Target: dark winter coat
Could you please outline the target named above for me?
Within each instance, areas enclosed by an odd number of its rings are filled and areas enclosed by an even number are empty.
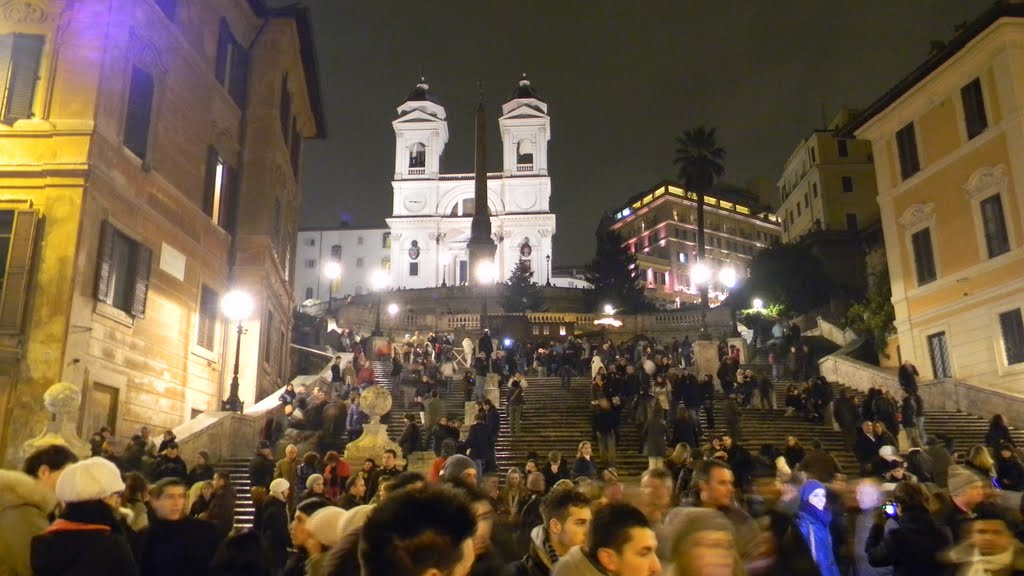
[[[482,422],[477,422],[470,426],[469,432],[466,440],[467,454],[470,458],[476,460],[489,461],[495,457],[494,450],[494,445],[491,441],[490,432],[487,425]]]
[[[208,464],[194,466],[188,473],[187,480],[190,486],[196,483],[206,481],[212,481],[214,476],[215,471],[213,467]]]
[[[787,446],[783,450],[783,456],[787,464],[791,470],[795,470],[797,465],[805,459],[805,451],[803,447],[798,445],[796,446]]]
[[[212,523],[194,518],[187,518],[172,522],[159,519],[152,520],[138,535],[135,548],[136,561],[142,574],[146,576],[177,576],[187,574],[204,574],[219,546],[219,540],[216,528]]]
[[[64,516],[55,522],[43,533],[33,538],[31,542],[31,565],[35,576],[91,576],[102,575],[137,576],[139,571],[123,528],[114,516],[113,511],[103,502],[96,501],[78,505],[73,509],[66,510]]]
[[[685,420],[677,420],[673,423],[672,430],[672,444],[684,443],[688,445],[693,449],[698,448],[698,435],[693,421],[687,419]]]
[[[597,477],[597,470],[592,460],[586,458],[578,457],[575,462],[572,471],[572,480],[581,477],[585,477],[593,479]]]
[[[872,526],[865,547],[869,563],[873,566],[894,566],[894,576],[933,576],[944,572],[939,560],[939,554],[951,544],[949,537],[924,510],[910,510],[898,519],[899,526],[886,534],[884,526],[876,524]]]
[[[951,454],[944,444],[939,444],[929,446],[925,451],[932,461],[933,469],[933,480],[936,485],[942,488],[948,488],[948,469],[954,462]]]
[[[178,456],[172,458],[165,455],[159,455],[154,463],[152,471],[152,480],[155,482],[167,478],[177,478],[187,482],[189,476],[186,464],[182,458]]]
[[[489,409],[485,411],[486,423],[489,434],[489,438],[492,445],[496,444],[498,438],[500,427],[500,416],[497,409]]]
[[[250,460],[249,467],[249,473],[252,486],[257,487],[269,488],[269,485],[273,479],[276,464],[273,460],[265,457],[261,454],[257,454]]]
[[[1001,490],[1020,491],[1024,490],[1024,466],[1016,456],[1011,455],[1011,458],[1004,458],[1000,455],[997,455],[996,460],[997,479]]]
[[[262,510],[261,535],[271,570],[276,573],[282,569],[287,560],[287,551],[291,541],[290,536],[287,506],[285,502],[274,496],[269,496],[265,502]]]
[[[667,430],[664,421],[660,418],[656,417],[648,420],[642,432],[641,437],[644,441],[644,454],[648,457],[664,458],[667,450],[666,439]]]
[[[405,458],[409,458],[413,452],[419,451],[421,443],[421,434],[419,426],[414,422],[408,422],[405,427],[398,443]]]
[[[854,450],[855,455],[859,463],[863,464],[871,464],[875,462],[878,457],[878,453],[879,445],[876,437],[865,434],[863,429],[858,429]]]

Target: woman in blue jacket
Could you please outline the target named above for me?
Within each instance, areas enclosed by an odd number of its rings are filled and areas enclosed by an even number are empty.
[[[825,486],[816,480],[810,480],[801,487],[799,507],[794,521],[802,536],[822,576],[841,576],[834,555],[832,537],[830,530],[831,514],[827,507],[827,496]]]

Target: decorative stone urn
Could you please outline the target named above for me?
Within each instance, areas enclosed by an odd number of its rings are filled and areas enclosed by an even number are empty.
[[[370,416],[371,421],[364,425],[363,433],[359,438],[347,445],[345,459],[352,465],[360,467],[366,458],[371,458],[378,463],[385,450],[390,448],[395,450],[401,463],[402,455],[400,447],[387,436],[387,425],[380,423],[380,417],[387,413],[392,408],[392,397],[390,392],[385,388],[379,385],[373,385],[364,390],[360,396],[360,410]]]
[[[22,447],[22,459],[41,448],[55,444],[64,445],[81,458],[88,458],[91,453],[91,446],[85,441],[79,437],[75,429],[75,420],[79,411],[82,398],[80,389],[73,384],[65,382],[59,382],[48,388],[43,397],[44,405],[52,414],[51,419],[44,431],[38,436],[24,443]]]

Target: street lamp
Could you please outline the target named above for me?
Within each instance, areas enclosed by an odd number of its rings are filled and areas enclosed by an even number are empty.
[[[728,289],[735,287],[737,280],[737,275],[734,269],[730,268],[723,268],[719,273],[719,279],[724,286]]]
[[[397,315],[399,311],[399,306],[395,303],[390,303],[387,309],[389,315],[393,317]]]
[[[390,276],[385,270],[377,269],[371,275],[370,282],[373,290],[377,292],[376,315],[375,326],[371,336],[376,337],[382,337],[383,333],[381,326],[381,299],[383,290],[387,287],[390,282]]]
[[[323,270],[324,275],[329,281],[329,300],[328,309],[330,309],[331,304],[333,301],[333,291],[334,283],[342,276],[342,268],[340,263],[332,260],[325,263]]]
[[[549,254],[545,257],[547,265],[547,277],[546,286],[551,286],[551,255]]]
[[[711,279],[711,271],[708,266],[702,263],[695,263],[691,269],[691,277],[694,283],[698,285],[706,284]]]
[[[605,304],[603,308],[604,314],[609,316],[613,315],[615,311],[614,307],[610,304]]]
[[[711,278],[711,270],[705,263],[697,261],[691,268],[691,277],[694,283],[701,288],[701,332],[699,336],[700,340],[711,340],[710,336],[707,331],[707,310],[706,297],[707,284]]]
[[[754,298],[752,302],[753,309],[757,311],[762,311],[764,308],[764,303],[762,299],[758,298]]]
[[[232,322],[237,322],[236,337],[236,347],[232,378],[228,398],[222,402],[222,411],[241,412],[243,408],[243,404],[239,396],[239,384],[240,350],[241,338],[245,331],[242,323],[252,315],[254,304],[252,298],[248,293],[241,290],[236,289],[225,294],[221,301],[221,308],[224,315]]]

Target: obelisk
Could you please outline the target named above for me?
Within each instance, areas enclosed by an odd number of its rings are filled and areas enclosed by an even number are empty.
[[[475,193],[474,212],[471,225],[471,235],[468,242],[469,260],[469,270],[473,285],[495,282],[496,278],[482,279],[480,272],[481,266],[490,266],[492,270],[495,259],[496,245],[491,236],[491,226],[489,210],[487,185],[486,146],[486,127],[483,89],[481,88],[476,114],[475,153]]]

